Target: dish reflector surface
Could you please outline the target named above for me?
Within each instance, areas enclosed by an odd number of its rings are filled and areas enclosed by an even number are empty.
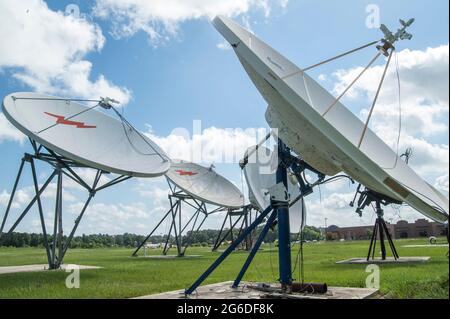
[[[170,170],[166,173],[166,177],[186,193],[203,202],[222,207],[229,208],[239,208],[243,206],[244,197],[240,191],[236,186],[213,170],[193,163],[173,159]]]
[[[365,125],[339,101],[327,114],[327,109],[334,103],[335,98],[315,81],[295,65],[262,41],[230,19],[218,16],[213,23],[217,29],[233,47],[242,64],[255,85],[269,105],[266,115],[267,121],[272,128],[278,128],[278,135],[289,147],[297,153],[310,165],[325,174],[332,176],[344,172],[371,190],[408,204],[429,218],[442,223],[448,222],[449,206],[448,199],[424,181],[375,134],[368,129],[360,149],[358,145]]]
[[[170,168],[170,161],[168,157],[154,142],[132,130],[121,121],[95,110],[88,110],[88,106],[72,101],[58,100],[54,97],[32,93],[14,93],[5,97],[3,101],[3,110],[5,115],[12,124],[31,139],[57,153],[78,163],[94,168],[122,175],[140,177],[155,177],[163,175]],[[88,111],[80,115],[68,118],[83,111]]]
[[[276,181],[276,173],[278,162],[276,154],[265,147],[260,147],[255,151],[255,146],[247,149],[247,154],[251,154],[248,158],[248,162],[244,168],[244,173],[249,189],[249,197],[252,204],[259,208],[260,211],[264,211],[271,203],[269,189],[277,184]],[[296,201],[289,209],[290,223],[291,234],[301,231],[302,216],[304,211],[306,215],[304,199]],[[295,201],[300,194],[300,189],[297,181],[294,182],[292,178],[288,178],[288,193],[289,191],[291,201]],[[303,228],[307,225],[305,222]]]

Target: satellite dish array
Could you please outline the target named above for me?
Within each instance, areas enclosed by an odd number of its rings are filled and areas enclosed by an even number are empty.
[[[377,219],[368,258],[376,241],[377,233],[389,235],[383,219],[383,206],[395,203],[406,203],[424,215],[440,223],[448,223],[449,200],[421,178],[369,128],[369,122],[378,98],[397,41],[413,37],[405,31],[415,20],[401,21],[403,27],[394,34],[383,24],[384,38],[302,70],[247,30],[226,17],[217,17],[212,23],[231,45],[249,76],[268,104],[266,119],[271,128],[278,129],[276,154],[260,144],[249,149],[241,163],[249,188],[250,205],[244,205],[243,195],[235,186],[210,168],[182,161],[173,161],[152,141],[133,127],[114,106],[118,102],[107,98],[96,100],[73,100],[31,93],[12,93],[3,100],[3,111],[8,120],[28,137],[34,150],[34,154],[24,154],[0,230],[2,234],[25,163],[31,165],[35,196],[8,232],[14,231],[33,205],[37,202],[50,269],[59,268],[73,236],[90,202],[97,192],[133,177],[151,178],[165,175],[171,191],[169,195],[170,209],[147,238],[134,253],[134,256],[166,218],[171,218],[171,226],[163,252],[167,253],[172,232],[175,236],[179,256],[183,256],[189,244],[189,237],[182,243],[183,232],[191,226],[191,232],[199,230],[208,215],[220,211],[228,211],[224,224],[233,214],[246,216],[247,226],[218,259],[185,293],[190,295],[218,265],[262,224],[263,228],[233,286],[237,287],[270,228],[278,223],[280,270],[280,281],[284,290],[288,292],[292,282],[290,247],[290,230],[301,231],[305,225],[306,216],[305,197],[312,193],[315,186],[343,177],[360,183],[353,205],[357,203],[358,213],[375,203]],[[379,43],[377,53],[367,66],[340,96],[335,98],[305,72],[312,68]],[[387,56],[388,60],[366,123],[362,122],[339,101],[381,55]],[[64,240],[62,225],[62,195],[63,175],[84,187],[88,193],[88,198],[69,236]],[[41,200],[42,194],[56,176],[57,182],[53,243],[48,240]],[[36,159],[52,166],[53,172],[43,185],[38,184],[35,163]],[[87,167],[98,171],[91,186],[77,174],[76,169]],[[187,204],[196,211],[184,226],[181,221],[181,204]],[[98,185],[102,176],[114,172],[118,177],[102,185]],[[248,211],[255,207],[260,213],[248,223]],[[262,174],[262,163],[268,163],[272,171]],[[306,171],[317,177],[313,183],[306,179]],[[219,235],[214,246],[215,250],[225,238]],[[395,258],[399,257],[388,237]],[[216,206],[214,210],[208,211],[206,204]],[[115,117],[107,115],[106,111],[112,111]],[[80,103],[95,103],[90,107]],[[200,214],[204,218],[197,224]]]
[[[157,228],[168,217],[172,218],[171,227],[162,253],[167,254],[172,231],[174,233],[179,257],[184,255],[189,243],[182,243],[183,233],[192,224],[190,235],[199,230],[208,215],[224,209],[235,210],[242,206],[243,196],[233,184],[215,172],[212,168],[208,169],[195,164],[178,161],[171,161],[161,148],[134,127],[113,105],[119,102],[109,98],[102,98],[98,100],[67,99],[34,93],[18,92],[5,97],[3,103],[3,111],[7,119],[29,138],[34,154],[24,154],[13,188],[0,229],[1,236],[8,220],[14,198],[26,163],[31,167],[35,196],[6,233],[11,234],[18,226],[34,205],[37,204],[48,261],[50,269],[59,269],[73,237],[89,205],[97,192],[123,182],[133,177],[152,178],[166,175],[172,193],[169,194],[170,210],[158,224]],[[88,193],[87,199],[68,237],[64,237],[63,224],[63,188],[64,176],[83,187]],[[55,178],[56,188],[54,227],[52,234],[47,231],[41,197]],[[53,171],[43,185],[39,185],[35,161],[40,161],[49,164]],[[185,225],[181,224],[181,208],[183,202],[196,209],[195,213]],[[90,168],[96,171],[95,177],[91,184],[76,171],[80,168]],[[102,177],[111,173],[119,176],[100,185]],[[206,204],[219,206],[209,213]],[[113,117],[97,109],[112,111]],[[204,215],[203,220],[196,226],[200,214]],[[88,107],[81,102],[94,104]],[[139,247],[134,254],[145,244],[146,240]]]

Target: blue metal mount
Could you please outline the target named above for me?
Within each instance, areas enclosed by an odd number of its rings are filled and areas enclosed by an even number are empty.
[[[283,291],[290,292],[292,283],[291,256],[289,216],[289,202],[287,197],[285,201],[272,201],[271,205],[265,209],[251,225],[222,253],[218,258],[185,292],[186,296],[192,294],[215,269],[239,246],[242,241],[256,229],[264,220],[270,213],[270,215],[259,237],[237,277],[232,287],[237,287],[251,263],[271,226],[278,218],[278,237],[279,249],[280,281]],[[277,183],[282,183],[287,190],[287,166],[283,159],[291,158],[290,151],[282,141],[278,139],[278,158]]]

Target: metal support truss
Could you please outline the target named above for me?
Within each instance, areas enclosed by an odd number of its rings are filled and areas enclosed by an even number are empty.
[[[252,205],[248,205],[239,210],[228,210],[213,246],[212,251],[216,251],[227,239],[234,241],[235,230],[238,229],[237,236],[240,236],[247,227],[257,218],[258,214],[258,210],[254,210]],[[251,250],[253,246],[253,232],[245,240],[243,244],[243,249],[247,251]],[[228,230],[226,227],[228,222],[229,224]]]
[[[170,220],[170,227],[164,243],[162,255],[167,255],[171,247],[170,242],[172,238],[174,238],[177,250],[177,257],[184,257],[187,249],[191,245],[192,237],[195,233],[199,232],[204,223],[209,215],[224,209],[220,207],[209,212],[208,211],[205,203],[198,200],[180,190],[168,179],[167,179],[171,192],[168,196],[170,207],[163,217],[144,240],[139,245],[133,253],[132,256],[136,257],[138,253],[166,220]],[[183,204],[195,210],[194,213],[183,226],[182,213],[182,208]]]
[[[35,204],[37,205],[42,231],[49,269],[59,269],[69,248],[74,235],[91,201],[97,192],[117,184],[131,178],[131,176],[120,176],[113,180],[98,187],[98,184],[102,176],[109,173],[98,169],[92,185],[90,185],[75,172],[74,168],[87,168],[87,166],[78,163],[59,155],[30,139],[35,154],[25,153],[22,159],[6,209],[0,228],[0,236],[9,235],[14,232],[23,219]],[[68,236],[64,236],[63,223],[63,192],[64,176],[77,183],[87,191],[89,195]],[[26,164],[30,165],[35,195],[13,224],[6,233],[3,232],[5,228],[17,190],[18,186]],[[41,197],[50,184],[56,179],[56,188],[55,205],[53,225],[53,231],[49,234],[46,226]],[[42,162],[50,165],[53,171],[43,184],[39,185],[37,176],[36,161]]]

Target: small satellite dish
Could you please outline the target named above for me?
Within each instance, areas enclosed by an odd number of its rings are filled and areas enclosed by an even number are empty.
[[[167,178],[182,190],[188,194],[201,201],[210,204],[226,208],[239,208],[243,206],[244,197],[238,188],[229,181],[214,171],[212,167],[208,168],[192,163],[179,160],[173,160],[170,168],[166,175]]]
[[[61,155],[78,163],[97,169],[126,176],[143,177],[155,177],[163,175],[170,168],[170,161],[166,154],[152,141],[148,138],[134,130],[127,124],[104,113],[97,111],[79,103],[50,96],[32,93],[14,93],[5,97],[3,101],[3,110],[5,115],[12,124],[32,140]]]
[[[269,105],[266,115],[267,121],[272,128],[278,128],[278,135],[292,150],[301,155],[303,160],[319,171],[330,176],[343,172],[373,191],[398,201],[406,203],[429,218],[442,223],[448,222],[449,200],[422,179],[402,160],[371,130],[367,130],[361,141],[362,134],[365,130],[364,123],[319,84],[299,68],[268,45],[233,21],[225,17],[217,17],[213,23],[217,29],[233,47],[242,64],[255,85]]]
[[[255,151],[256,146],[248,148],[246,155],[251,154],[248,158],[248,162],[244,168],[244,173],[249,189],[249,198],[251,203],[261,211],[264,211],[271,203],[269,189],[276,185],[276,172],[278,161],[275,152],[271,152],[268,148],[261,146]],[[291,233],[296,233],[306,226],[305,221],[302,226],[303,216],[306,216],[306,209],[303,197],[299,199],[300,192],[300,188],[295,179],[288,178],[288,191],[290,195],[291,205],[289,210],[290,222],[290,227]]]

